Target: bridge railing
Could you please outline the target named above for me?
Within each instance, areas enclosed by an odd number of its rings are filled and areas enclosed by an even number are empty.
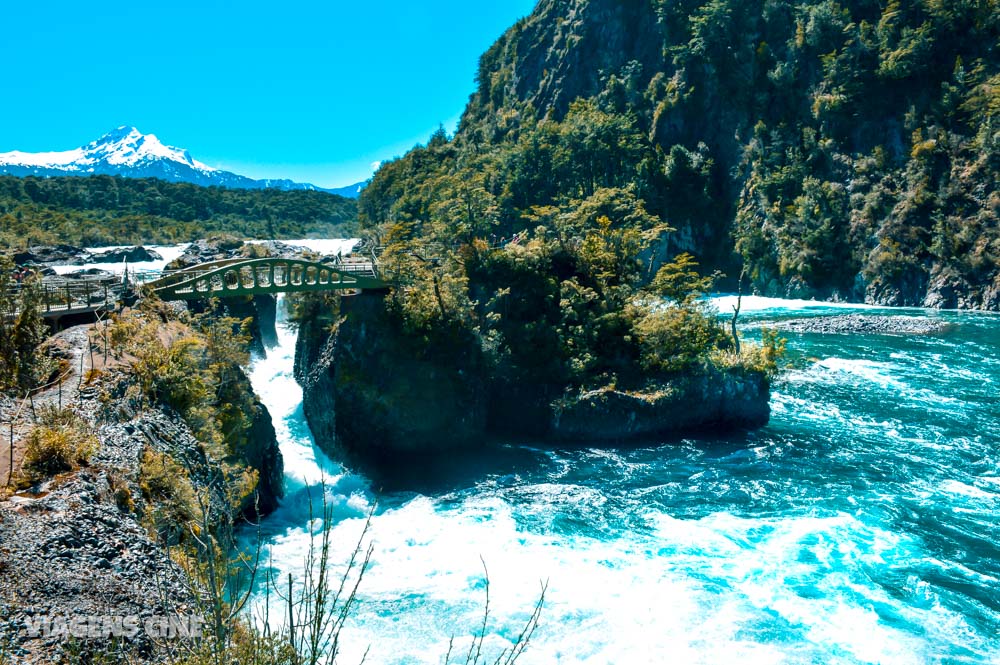
[[[40,300],[39,310],[44,313],[82,311],[105,306],[117,302],[124,290],[124,286],[118,277],[87,277],[76,279],[48,277],[38,281],[15,286],[8,290],[8,296],[16,298],[26,288],[36,289]]]
[[[41,285],[42,299],[45,304],[47,311],[64,307],[68,310],[93,307],[95,305],[105,305],[118,299],[124,290],[124,286],[121,281],[115,278],[43,281]]]
[[[145,287],[167,300],[184,300],[217,297],[234,297],[273,293],[326,290],[370,289],[383,287],[374,263],[355,257],[342,258],[320,263],[301,259],[275,257],[277,258],[239,259],[208,263],[169,273]]]
[[[340,273],[346,276],[378,281],[383,279],[378,260],[378,247],[370,251],[371,258],[357,253],[304,267],[302,260],[279,258],[257,260],[241,257],[200,264],[179,270],[156,272],[126,272],[124,276],[47,277],[31,283],[38,289],[41,313],[59,316],[116,306],[121,299],[136,286],[147,286],[157,292],[206,277],[211,273],[212,286],[203,283],[197,290],[209,297],[215,292],[222,294],[235,289],[245,291],[276,286],[310,284],[344,286],[334,275]],[[28,284],[13,286],[9,295],[16,295]],[[224,270],[228,266],[239,267],[231,271]]]

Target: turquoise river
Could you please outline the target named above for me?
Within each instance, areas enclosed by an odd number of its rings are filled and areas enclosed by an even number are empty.
[[[1000,663],[1000,317],[983,314],[869,310],[888,314],[940,318],[951,324],[942,334],[881,336],[786,334],[796,365],[774,384],[771,425],[757,432],[629,447],[548,447],[530,442],[516,442],[485,458],[457,459],[413,471],[419,480],[379,487],[316,450],[302,414],[301,393],[292,376],[295,331],[279,320],[279,343],[254,362],[252,380],[273,416],[285,459],[288,497],[263,526],[265,553],[275,573],[300,575],[311,528],[309,505],[326,479],[326,501],[335,508],[335,560],[345,562],[375,501],[373,563],[361,586],[360,601],[342,636],[341,663],[357,663],[369,646],[368,663],[442,663],[451,635],[463,656],[483,617],[484,560],[491,579],[490,618],[485,648],[494,655],[514,639],[533,607],[543,579],[550,583],[542,619],[522,664],[575,663]],[[819,303],[751,298],[744,301],[743,328],[751,338],[764,321],[851,311]]]

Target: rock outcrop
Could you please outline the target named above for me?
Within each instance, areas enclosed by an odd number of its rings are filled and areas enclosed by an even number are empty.
[[[553,411],[551,437],[566,441],[581,441],[594,440],[619,441],[688,432],[707,427],[717,430],[758,428],[766,425],[770,417],[768,380],[764,374],[740,370],[722,371],[711,370],[703,373],[677,379],[654,393],[624,392],[610,388],[590,391],[576,397],[562,400]]]
[[[156,252],[141,246],[129,247],[105,251],[92,254],[83,248],[70,245],[61,244],[52,246],[34,246],[22,251],[11,254],[12,260],[18,265],[46,266],[57,265],[80,265],[88,263],[120,263],[127,260],[132,263],[161,260],[162,256]]]
[[[84,468],[51,478],[0,503],[0,661],[9,656],[14,663],[89,662],[111,644],[116,662],[165,663],[165,642],[143,629],[114,644],[109,639],[70,641],[66,635],[47,636],[33,631],[40,621],[85,620],[89,617],[136,617],[139,621],[195,617],[197,605],[187,573],[173,559],[163,544],[175,542],[190,532],[191,524],[171,518],[156,498],[147,495],[144,456],[151,452],[171,461],[183,478],[170,476],[172,489],[188,485],[213,525],[228,523],[240,513],[269,512],[275,508],[282,493],[282,460],[268,412],[258,400],[253,406],[250,445],[224,460],[214,458],[179,416],[166,407],[136,401],[127,390],[127,373],[113,367],[93,386],[83,388],[72,399],[72,410],[90,422],[99,444]],[[245,499],[242,505],[233,505],[236,488],[224,465],[250,466],[258,473],[257,500]],[[88,337],[83,327],[62,332],[58,338],[69,344],[87,344]]]
[[[181,269],[208,262],[239,258],[252,258],[275,257],[300,259],[314,257],[314,253],[302,248],[273,240],[259,243],[252,243],[229,237],[214,237],[216,238],[203,239],[190,243],[183,253],[166,267],[170,270]]]
[[[264,404],[255,395],[253,417],[248,437],[251,445],[243,451],[244,462],[258,472],[256,506],[251,503],[249,498],[243,507],[245,512],[258,512],[266,515],[277,509],[280,500],[284,495],[284,464],[270,414]],[[253,390],[245,378],[248,390]]]
[[[214,238],[216,239],[198,240],[190,243],[181,255],[166,266],[167,270],[178,270],[204,263],[234,258],[242,255],[241,250],[245,244],[242,240],[227,238]]]
[[[90,262],[95,263],[119,263],[126,261],[133,263],[155,261],[162,260],[163,257],[158,253],[141,246],[137,246],[111,250],[94,254],[90,256]]]
[[[44,266],[56,264],[77,264],[82,263],[82,257],[88,255],[84,249],[70,245],[57,245],[53,246],[33,246],[24,251],[16,252],[11,255],[12,260],[18,265],[39,265]]]
[[[339,319],[332,322],[333,332],[329,332],[330,322],[309,316],[300,329],[296,358],[296,374],[304,389],[304,412],[319,446],[356,460],[381,465],[398,463],[413,455],[484,446],[487,414],[486,387],[476,367],[476,358],[465,357],[459,352],[447,359],[427,357],[394,331],[391,315],[386,312],[381,293],[369,292],[341,299]]]
[[[542,440],[582,442],[618,442],[693,431],[754,428],[767,424],[769,417],[769,381],[763,373],[744,370],[706,371],[666,381],[657,392],[642,394],[607,389],[589,392],[572,398],[544,399],[549,390],[506,385],[462,344],[456,344],[451,355],[430,356],[408,342],[386,310],[380,294],[368,293],[342,300],[339,313],[330,321],[307,315],[300,328],[296,357],[296,375],[304,390],[304,411],[317,443],[329,453],[377,469],[402,466],[416,456],[482,448],[494,439],[524,434]]]

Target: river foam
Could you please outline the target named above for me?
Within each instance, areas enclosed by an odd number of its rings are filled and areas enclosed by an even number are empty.
[[[253,384],[272,413],[285,458],[289,496],[265,525],[266,552],[275,571],[301,573],[323,480],[335,517],[335,560],[346,561],[373,503],[374,563],[362,586],[360,603],[344,634],[343,662],[356,662],[370,645],[369,663],[440,663],[453,634],[462,648],[482,621],[485,561],[492,582],[487,647],[495,652],[510,645],[538,598],[541,579],[550,582],[542,622],[522,663],[980,663],[1000,660],[1000,530],[997,518],[997,413],[988,391],[998,369],[952,352],[957,346],[997,351],[1000,327],[978,320],[945,338],[891,340],[790,338],[790,344],[809,359],[775,385],[772,424],[758,432],[715,440],[690,440],[623,449],[513,446],[519,456],[485,472],[471,467],[465,477],[443,479],[438,489],[378,494],[365,478],[348,471],[316,449],[301,414],[301,393],[291,374],[295,331],[279,323],[279,345],[253,366]]]

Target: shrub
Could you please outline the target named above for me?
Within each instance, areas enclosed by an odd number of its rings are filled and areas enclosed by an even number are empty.
[[[773,378],[782,369],[789,365],[784,361],[787,355],[787,340],[778,336],[778,332],[773,329],[763,328],[760,343],[743,342],[741,346],[741,352],[737,354],[731,350],[719,350],[711,355],[711,362],[719,369],[741,368],[762,372]]]
[[[135,504],[133,499],[131,490],[127,481],[117,473],[109,472],[108,477],[108,485],[115,502],[119,509],[125,512],[133,512],[135,509]]]
[[[145,526],[167,543],[175,544],[183,539],[186,525],[196,519],[199,513],[197,498],[187,470],[168,455],[148,448],[144,453],[140,469],[139,485],[144,499],[149,503],[145,517]]]
[[[20,283],[15,283],[11,276],[14,266],[12,261],[6,256],[0,256],[0,389],[16,389],[20,391],[35,387],[44,381],[43,377],[52,371],[52,361],[41,352],[41,346],[49,330],[39,313],[42,296],[37,277],[29,278]]]
[[[635,329],[642,351],[642,365],[647,371],[672,373],[685,370],[705,360],[710,352],[715,349],[725,336],[721,327],[696,304],[690,303],[682,305],[667,306],[650,312],[637,321]]]
[[[776,330],[763,327],[761,345],[753,345],[744,351],[743,358],[743,365],[764,372],[771,376],[778,372],[781,362],[785,358],[787,351],[787,339],[779,337]]]
[[[98,448],[98,441],[89,424],[78,414],[69,409],[44,408],[40,422],[29,434],[21,473],[23,481],[33,484],[57,474],[75,470],[88,463],[90,457]]]

